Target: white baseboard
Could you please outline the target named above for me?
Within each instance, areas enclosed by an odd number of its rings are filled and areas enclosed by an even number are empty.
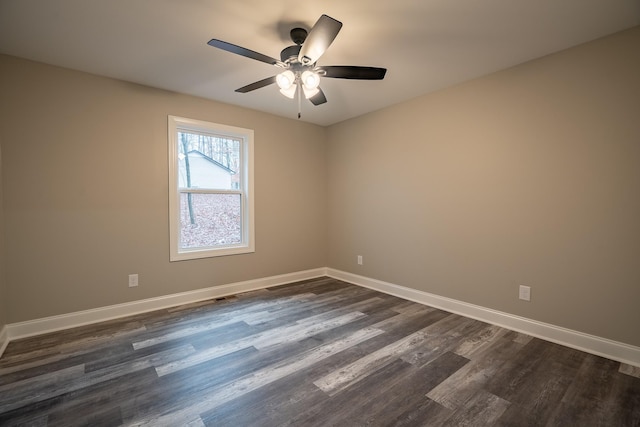
[[[5,324],[0,331],[0,357],[1,357],[9,342],[8,328]]]
[[[579,350],[631,365],[640,367],[640,347],[634,346],[604,338],[525,318],[425,292],[334,269],[328,268],[327,275],[331,277],[436,308],[499,326]]]
[[[13,340],[71,328],[137,314],[229,295],[320,277],[326,276],[326,268],[315,269],[251,280],[179,293],[88,310],[16,323],[7,325],[0,334],[0,349],[4,350],[3,343]]]
[[[132,302],[6,325],[0,332],[0,358],[11,340],[32,336],[142,313],[234,294],[325,276],[331,277],[398,297],[499,326],[593,354],[635,366],[640,367],[640,347],[630,345],[518,316],[413,289],[330,268],[315,269],[223,285]]]

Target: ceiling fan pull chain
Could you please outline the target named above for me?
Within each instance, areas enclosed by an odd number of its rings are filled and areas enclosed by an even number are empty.
[[[298,98],[298,119],[302,118],[301,117],[301,89],[299,81],[298,84],[298,88],[297,92]]]

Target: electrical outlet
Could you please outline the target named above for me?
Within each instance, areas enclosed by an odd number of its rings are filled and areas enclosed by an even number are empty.
[[[130,274],[128,277],[128,286],[131,287],[137,287],[138,285],[138,274]]]
[[[363,265],[363,257],[362,255],[358,255],[357,258],[357,264],[359,265]]]
[[[519,287],[519,299],[527,301],[530,301],[531,293],[531,289],[529,286],[521,285]]]

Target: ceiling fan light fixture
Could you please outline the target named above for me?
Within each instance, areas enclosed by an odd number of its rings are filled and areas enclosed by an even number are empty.
[[[309,99],[319,93],[319,89],[318,87],[312,88],[308,88],[307,86],[303,85],[303,91],[306,99]]]
[[[295,95],[296,91],[297,85],[290,85],[289,87],[285,89],[283,88],[280,89],[280,92],[285,96],[291,99],[293,99]]]
[[[309,70],[305,70],[302,74],[301,76],[302,82],[305,88],[310,90],[315,89],[319,86],[320,80],[320,78],[318,74],[314,72]]]
[[[277,85],[279,86],[281,90],[288,90],[294,85],[295,81],[295,75],[291,70],[287,70],[277,75],[276,80]],[[293,91],[295,94],[295,86]]]

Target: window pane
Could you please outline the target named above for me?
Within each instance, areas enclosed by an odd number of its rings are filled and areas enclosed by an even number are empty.
[[[202,194],[180,193],[180,249],[193,249],[203,247],[210,247],[223,246],[242,243],[241,221],[242,217],[241,208],[241,196],[237,194]]]
[[[225,189],[240,189],[238,168],[240,164],[240,140],[227,137],[215,136],[184,132],[178,132],[178,156],[179,188]]]

